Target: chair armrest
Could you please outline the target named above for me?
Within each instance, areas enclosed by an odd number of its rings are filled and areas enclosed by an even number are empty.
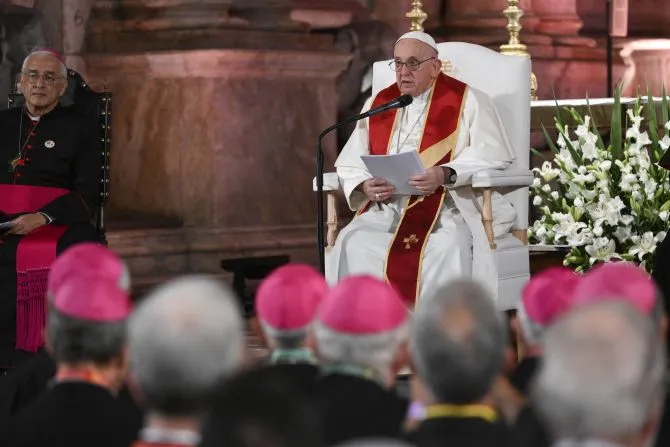
[[[328,173],[324,173],[324,178],[323,191],[337,191],[340,189],[339,178],[336,172],[330,172]],[[316,180],[316,176],[313,180],[313,191],[315,192],[318,190]]]
[[[519,187],[532,185],[534,178],[532,171],[528,170],[485,170],[474,173],[472,180],[472,188],[479,188],[506,187],[511,187],[515,186]]]

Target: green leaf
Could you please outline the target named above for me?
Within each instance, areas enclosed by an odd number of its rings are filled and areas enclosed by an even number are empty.
[[[660,148],[658,141],[659,140],[658,131],[658,124],[656,114],[656,108],[651,90],[647,86],[647,109],[649,125],[648,124],[649,130],[650,138],[652,142],[652,148],[655,154]]]
[[[668,200],[660,207],[659,212],[666,211],[666,212],[670,212],[670,200]]]
[[[663,84],[662,91],[662,116],[663,124],[665,125],[670,119],[670,111],[668,103],[667,93],[664,85]]]
[[[559,151],[553,140],[546,129],[543,123],[541,125],[543,133],[547,142],[553,154],[557,154],[560,152]]]
[[[600,148],[604,148],[605,146],[599,131],[598,130],[597,124],[594,118],[594,116],[592,112],[588,96],[588,94],[586,98],[588,112],[591,119],[591,123],[592,131],[598,138],[598,147]]]
[[[622,159],[623,150],[622,149],[622,126],[621,121],[622,115],[621,110],[622,112],[620,97],[621,99],[621,90],[618,85],[615,90],[614,101],[611,119],[611,146],[614,159]]]
[[[531,153],[541,158],[545,161],[549,161],[549,159],[543,154],[534,148],[530,148]]]

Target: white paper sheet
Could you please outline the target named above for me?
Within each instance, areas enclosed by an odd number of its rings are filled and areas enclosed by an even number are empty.
[[[362,155],[361,158],[373,176],[384,179],[395,187],[394,195],[422,195],[417,189],[408,184],[411,177],[426,172],[417,151],[409,151],[398,154],[378,156],[380,155]]]

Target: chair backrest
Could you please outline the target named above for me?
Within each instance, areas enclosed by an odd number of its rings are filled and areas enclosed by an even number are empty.
[[[71,108],[87,122],[99,131],[103,162],[101,167],[100,184],[99,208],[96,214],[96,225],[104,241],[105,237],[105,206],[109,196],[110,159],[111,137],[111,108],[112,94],[108,92],[95,92],[76,71],[68,69],[68,87],[60,102],[63,107]],[[22,107],[25,101],[21,93],[11,93],[8,98],[8,107]]]
[[[438,43],[439,57],[443,62],[443,72],[487,94],[493,101],[497,109],[516,157],[511,169],[529,170],[530,137],[531,63],[529,58],[504,55],[480,45],[460,42]],[[517,229],[527,229],[529,204],[528,188],[520,188],[505,194],[517,211]],[[372,95],[395,82],[395,74],[388,66],[389,61],[375,62],[373,69],[373,82]]]

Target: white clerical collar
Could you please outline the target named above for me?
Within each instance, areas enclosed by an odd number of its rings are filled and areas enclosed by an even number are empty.
[[[415,97],[413,97],[413,101],[412,104],[425,104],[429,99],[434,85],[433,85],[426,91]]]

